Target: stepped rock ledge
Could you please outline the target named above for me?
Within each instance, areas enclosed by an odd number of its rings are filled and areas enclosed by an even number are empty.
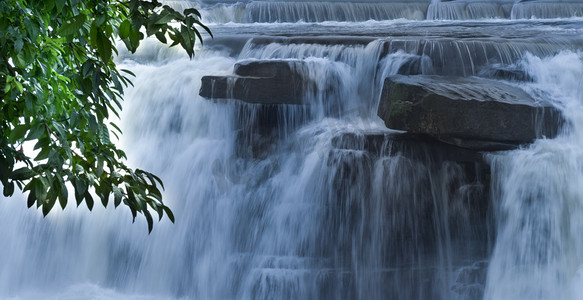
[[[475,77],[417,76],[391,76],[385,80],[377,113],[384,121],[388,128],[406,131],[410,133],[429,135],[442,141],[462,147],[480,150],[498,150],[511,149],[521,144],[532,143],[535,139],[544,137],[551,138],[556,136],[563,121],[561,113],[549,104],[534,99],[520,88],[498,81]]]
[[[517,86],[488,78],[428,75],[392,75],[385,79],[377,112],[388,128],[405,131],[410,134],[432,138],[460,147],[480,151],[492,151],[514,149],[521,145],[531,143],[538,138],[552,138],[557,135],[564,121],[560,111],[549,103],[535,99]],[[316,83],[302,75],[308,66],[301,60],[241,61],[234,66],[234,74],[229,76],[203,76],[200,96],[211,99],[235,99],[243,102],[264,105],[306,105],[305,94],[311,90],[315,90]]]

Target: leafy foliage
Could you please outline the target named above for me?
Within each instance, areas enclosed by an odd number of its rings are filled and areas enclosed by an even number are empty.
[[[113,59],[116,54],[115,40],[118,36],[133,53],[146,36],[154,36],[163,43],[171,41],[171,45],[181,45],[191,58],[194,54],[194,44],[197,39],[202,43],[202,37],[197,27],[209,33],[209,29],[200,22],[200,13],[195,9],[188,9],[181,13],[157,1],[121,0],[2,0],[0,4],[0,140],[0,178],[5,196],[12,196],[16,188],[28,193],[28,206],[40,208],[45,216],[58,203],[64,209],[68,202],[69,190],[73,191],[77,205],[84,203],[92,210],[96,198],[106,207],[111,199],[116,207],[123,202],[131,210],[134,220],[138,213],[144,214],[150,232],[153,224],[152,211],[161,219],[164,214],[174,223],[174,217],[170,209],[163,203],[160,189],[164,187],[159,177],[142,170],[132,170],[123,163],[127,155],[111,141],[110,134],[117,136],[122,132],[115,124],[107,121],[111,113],[119,117],[123,88],[129,85],[131,72],[117,69]],[[26,142],[34,144],[34,150],[25,152],[22,145]]]

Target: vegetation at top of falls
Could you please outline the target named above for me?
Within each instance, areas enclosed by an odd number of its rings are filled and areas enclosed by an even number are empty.
[[[200,21],[200,13],[195,9],[187,9],[182,13],[156,1],[122,0],[2,0],[0,4],[0,175],[4,197],[13,195],[16,188],[28,193],[28,206],[40,208],[45,216],[58,203],[64,209],[69,201],[69,190],[73,191],[77,205],[84,203],[91,210],[96,199],[106,207],[111,200],[115,207],[123,203],[130,209],[134,220],[139,212],[146,218],[150,232],[153,225],[152,211],[161,219],[164,214],[174,223],[172,211],[162,201],[163,182],[151,173],[125,166],[126,154],[111,141],[111,134],[118,137],[122,130],[107,119],[112,115],[120,116],[123,88],[130,84],[131,71],[117,69],[114,58],[117,53],[115,41],[118,37],[132,53],[146,36],[154,36],[163,43],[182,46],[191,58],[194,54],[194,46],[197,39],[202,43],[201,31],[211,32]]]

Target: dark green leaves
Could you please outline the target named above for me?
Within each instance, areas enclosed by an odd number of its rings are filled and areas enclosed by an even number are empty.
[[[14,181],[21,181],[29,179],[35,175],[35,172],[30,169],[31,168],[25,167],[23,167],[16,170],[12,171],[10,178]]]
[[[16,125],[11,131],[8,138],[9,142],[14,144],[15,143],[23,139],[26,133],[30,127],[28,124],[22,124],[20,125]]]
[[[192,58],[195,42],[204,40],[199,28],[211,35],[209,29],[200,22],[200,13],[195,9],[188,9],[182,14],[156,0],[88,1],[49,0],[45,1],[27,1],[5,0],[0,2],[0,93],[0,180],[4,196],[12,196],[17,188],[27,193],[27,206],[36,206],[45,216],[58,204],[63,210],[74,196],[77,205],[86,204],[89,210],[93,209],[96,198],[106,207],[112,200],[116,208],[122,203],[129,208],[134,218],[139,214],[144,215],[150,232],[153,227],[153,211],[160,219],[165,215],[174,223],[173,212],[163,203],[161,191],[164,187],[160,178],[146,171],[129,169],[124,162],[126,156],[110,139],[110,127],[115,137],[122,133],[119,127],[109,121],[109,114],[120,115],[123,88],[131,84],[127,76],[134,76],[130,71],[117,69],[113,58],[116,53],[115,41],[118,36],[133,53],[146,36],[154,36],[160,41],[182,46]]]
[[[97,52],[102,61],[106,64],[108,63],[112,56],[113,43],[110,38],[103,30],[104,28],[97,25],[94,21],[91,26],[90,33],[91,46],[97,49]]]
[[[188,16],[193,14],[194,15],[198,17],[199,19],[201,16],[198,10],[194,8],[188,8],[190,9],[185,9],[183,13],[184,13],[184,15],[188,17]]]
[[[14,182],[12,181],[4,185],[3,190],[3,195],[6,197],[12,196],[14,192]]]
[[[126,39],[130,37],[131,32],[132,28],[131,28],[132,26],[129,20],[127,19],[126,18],[119,26],[119,37],[122,39]]]
[[[120,38],[121,38],[125,45],[132,53],[136,51],[140,43],[144,36],[140,31],[140,27],[136,24],[132,24],[129,20],[125,19],[120,25],[118,29],[118,33]]]
[[[45,128],[44,124],[40,123],[38,123],[31,127],[31,128],[28,134],[25,139],[27,141],[32,140],[36,140],[40,138],[45,132]]]
[[[59,30],[59,34],[63,36],[67,36],[72,35],[78,32],[82,27],[87,19],[87,16],[83,14],[79,14],[66,20],[61,26]]]
[[[56,7],[57,11],[62,11],[65,6],[67,0],[54,0]],[[48,1],[46,2],[50,2],[52,1]]]
[[[210,30],[199,21],[200,17],[200,13],[195,9],[186,9],[183,15],[167,5],[163,5],[157,1],[148,2],[142,1],[130,1],[130,13],[131,23],[121,23],[118,32],[120,37],[130,51],[134,52],[137,48],[143,36],[138,36],[139,28],[144,28],[148,37],[154,35],[161,43],[167,43],[169,37],[172,42],[171,47],[180,44],[190,57],[194,57],[194,46],[197,39],[202,43],[203,38],[197,27],[200,27],[212,37]],[[171,25],[172,22],[180,23],[180,29]]]

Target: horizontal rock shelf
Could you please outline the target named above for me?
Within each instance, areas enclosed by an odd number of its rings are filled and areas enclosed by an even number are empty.
[[[214,99],[237,99],[248,103],[271,104],[303,104],[303,93],[309,85],[314,84],[301,76],[296,70],[302,67],[303,62],[298,60],[283,60],[279,61],[254,61],[240,62],[235,65],[233,76],[204,76],[199,94],[205,98]]]
[[[495,150],[510,149],[522,144],[529,143],[540,137],[555,137],[563,121],[560,112],[548,104],[538,102],[519,88],[497,81],[480,78],[472,78],[433,76],[397,76],[390,77],[385,80],[378,112],[388,128],[408,131],[409,133],[429,135],[448,143],[463,147],[481,150]]]

